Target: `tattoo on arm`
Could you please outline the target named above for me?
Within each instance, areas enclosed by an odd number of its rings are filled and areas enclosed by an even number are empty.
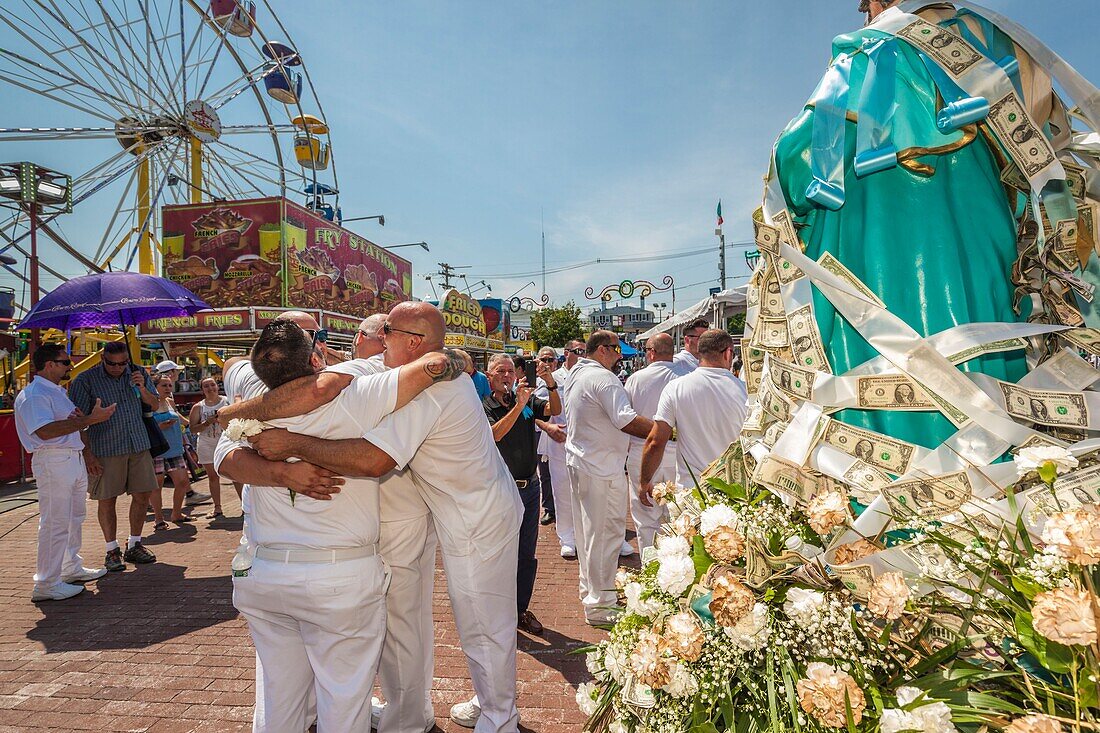
[[[432,379],[433,383],[443,381],[449,381],[458,377],[465,369],[465,359],[451,349],[445,349],[443,353],[447,356],[446,360],[441,363],[434,361],[430,361],[424,365],[425,373]]]

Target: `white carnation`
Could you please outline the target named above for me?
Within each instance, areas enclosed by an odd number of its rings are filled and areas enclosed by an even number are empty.
[[[817,617],[825,602],[825,598],[823,593],[795,587],[790,587],[787,593],[787,599],[783,606],[784,613],[800,627],[806,629]]]
[[[663,607],[660,601],[651,598],[643,600],[641,596],[644,590],[643,586],[637,582],[630,582],[623,589],[625,597],[627,612],[641,616],[651,618],[659,614]]]
[[[944,702],[928,702],[912,710],[907,711],[900,708],[885,709],[880,719],[880,733],[901,733],[901,731],[919,731],[923,733],[955,733],[956,729],[951,720],[951,710]],[[909,706],[919,698],[923,693],[920,689],[909,686],[898,687],[896,695],[900,706]]]
[[[658,586],[664,591],[672,596],[677,597],[684,593],[692,584],[695,578],[695,568],[691,558],[685,555],[673,555],[661,560],[656,578]]]
[[[766,604],[756,603],[751,612],[746,614],[732,627],[724,627],[724,631],[734,645],[744,651],[752,651],[762,648],[767,642],[769,637],[768,620],[768,608]]]
[[[608,733],[629,733],[629,728],[623,721],[616,719],[609,724]]]
[[[1060,475],[1078,466],[1078,460],[1067,450],[1060,446],[1035,446],[1020,450],[1015,460],[1018,476],[1023,477],[1048,462],[1053,462],[1056,473]]]
[[[613,644],[609,645],[604,655],[603,662],[604,667],[611,676],[613,680],[621,685],[625,683],[631,674],[631,670],[629,660],[629,656],[624,650]]]
[[[587,671],[594,676],[599,674],[604,671],[601,662],[601,656],[599,651],[592,651],[587,653],[585,658]]]
[[[670,681],[661,688],[674,697],[681,698],[693,697],[698,690],[698,682],[683,663],[674,663],[670,669]]]
[[[265,428],[265,424],[260,421],[252,419],[234,419],[229,421],[228,425],[225,429],[224,433],[228,439],[235,442],[239,442],[249,437],[255,436],[261,433]]]
[[[678,535],[659,535],[656,540],[657,559],[663,562],[667,559],[678,557],[687,557],[690,552],[690,545],[685,537]]]
[[[704,510],[700,516],[700,531],[705,535],[709,534],[719,527],[724,525],[736,529],[739,525],[739,516],[732,508],[724,504],[716,504]]]
[[[598,706],[596,697],[598,693],[598,689],[594,683],[582,683],[578,688],[576,694],[576,701],[580,709],[585,715],[590,716],[595,712]]]

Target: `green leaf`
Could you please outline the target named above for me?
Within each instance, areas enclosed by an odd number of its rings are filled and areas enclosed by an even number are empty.
[[[693,539],[693,549],[692,556],[696,574],[696,580],[702,577],[710,567],[714,564],[714,560],[706,551],[702,535],[697,534]]]
[[[1014,623],[1016,634],[1016,641],[1034,656],[1043,667],[1051,672],[1064,674],[1070,672],[1073,659],[1073,651],[1067,647],[1048,640],[1034,630],[1033,623],[1033,618],[1030,612],[1018,611],[1015,616]]]
[[[747,494],[745,488],[739,484],[726,482],[716,477],[710,477],[706,481],[712,488],[734,500],[736,502],[743,502],[747,500]]]
[[[1017,575],[1012,576],[1012,586],[1021,593],[1030,601],[1037,595],[1046,589],[1032,581]]]

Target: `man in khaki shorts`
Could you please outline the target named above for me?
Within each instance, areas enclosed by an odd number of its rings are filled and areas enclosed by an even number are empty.
[[[155,409],[159,402],[147,373],[131,364],[126,346],[120,342],[109,342],[103,346],[100,364],[78,375],[70,384],[69,395],[73,403],[86,414],[90,414],[97,398],[104,404],[118,404],[115,412],[108,420],[88,428],[84,456],[89,476],[87,494],[98,502],[98,518],[106,544],[105,566],[110,571],[124,571],[126,561],[138,564],[155,562],[156,556],[141,543],[141,535],[150,493],[158,487],[148,437],[142,421],[142,409]],[[131,495],[129,514],[130,532],[124,556],[117,540],[117,498],[123,494]]]

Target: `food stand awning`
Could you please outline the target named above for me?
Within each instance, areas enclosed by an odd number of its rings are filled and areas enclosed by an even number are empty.
[[[686,324],[699,318],[707,318],[715,328],[720,326],[730,314],[746,311],[748,284],[711,295],[690,307],[681,311],[639,335],[636,340],[641,341],[651,338],[660,333],[678,333]]]

